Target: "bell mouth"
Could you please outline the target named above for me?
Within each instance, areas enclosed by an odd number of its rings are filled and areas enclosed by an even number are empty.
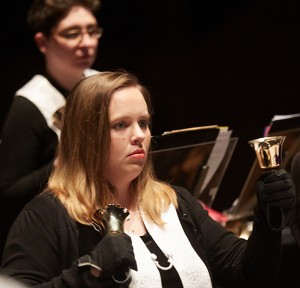
[[[129,217],[129,213],[128,209],[120,205],[116,204],[108,204],[107,206],[103,208],[96,211],[93,215],[93,221],[95,222],[102,227],[105,231],[105,233],[110,233],[108,232],[114,233],[123,232],[124,230],[124,223]]]
[[[273,137],[265,137],[256,139],[249,141],[248,142],[250,146],[254,149],[258,160],[258,163],[261,169],[265,170],[274,169],[279,169],[282,163],[282,149],[283,143],[286,137],[284,136],[275,136]]]

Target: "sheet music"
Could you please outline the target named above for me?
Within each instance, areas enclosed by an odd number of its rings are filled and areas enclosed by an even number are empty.
[[[163,136],[171,134],[186,132],[199,130],[210,129],[219,128],[219,126],[217,125],[210,125],[208,126],[202,126],[186,128],[182,129],[167,131],[166,131],[161,135]]]
[[[207,186],[216,172],[226,153],[230,141],[231,133],[232,135],[232,130],[223,130],[221,129],[216,139],[216,141],[212,151],[206,164],[208,167],[205,179],[204,178],[203,184],[200,189],[200,193],[197,193],[200,195],[204,190]]]
[[[280,121],[286,122],[283,120],[289,121],[289,118],[291,121],[299,119],[300,117],[300,113],[296,113],[294,114],[278,115],[274,115],[271,120],[269,124],[264,128],[263,137],[267,137],[272,130],[274,130],[273,128],[274,124],[276,126],[278,123],[280,126]],[[283,130],[282,126],[279,130]],[[289,126],[288,124],[287,127]],[[276,130],[278,130],[277,128]]]
[[[280,115],[274,115],[274,116],[271,121],[271,122],[283,120],[293,118],[300,117],[300,113],[295,113],[297,114]]]
[[[208,205],[211,205],[218,191],[221,182],[237,142],[237,138],[231,138],[232,131],[227,126],[212,125],[208,126],[193,127],[177,130],[168,131],[159,136],[154,139],[156,147],[151,153],[153,165],[157,178],[172,184],[182,186],[189,190],[196,198],[203,201]]]

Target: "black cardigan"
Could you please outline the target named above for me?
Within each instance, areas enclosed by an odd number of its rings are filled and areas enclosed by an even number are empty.
[[[14,277],[31,287],[56,287],[81,288],[82,277],[77,268],[77,259],[92,250],[101,238],[100,234],[91,227],[78,224],[70,218],[60,201],[49,195],[37,196],[26,206],[12,227],[3,256],[1,273]],[[211,275],[214,287],[266,287],[270,288],[279,285],[279,277],[281,241],[281,232],[275,232],[259,223],[255,223],[252,234],[247,241],[236,237],[230,232],[209,217],[207,212],[188,191],[180,187],[174,187],[178,197],[178,215],[185,232],[195,250],[207,266]],[[84,287],[99,287],[97,282]]]

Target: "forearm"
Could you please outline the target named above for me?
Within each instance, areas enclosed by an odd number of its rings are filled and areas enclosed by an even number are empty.
[[[247,242],[243,262],[243,271],[246,287],[265,287],[272,288],[279,287],[279,281],[281,257],[281,231],[274,231],[266,225],[255,221],[253,225],[253,230]]]

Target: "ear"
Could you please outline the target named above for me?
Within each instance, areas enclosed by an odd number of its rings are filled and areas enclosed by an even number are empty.
[[[34,37],[35,42],[39,50],[44,54],[47,52],[47,37],[41,32],[39,32],[35,34]]]

